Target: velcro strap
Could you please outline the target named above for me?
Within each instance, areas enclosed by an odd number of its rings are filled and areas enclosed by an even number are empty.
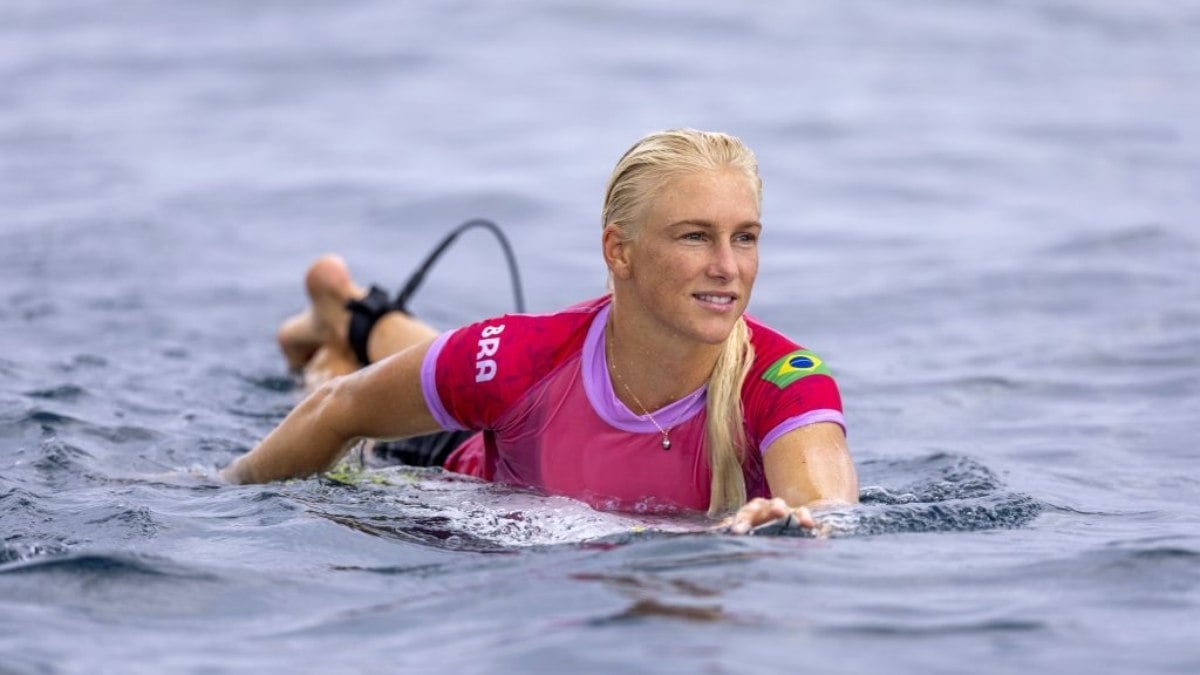
[[[351,347],[361,364],[365,366],[371,364],[367,351],[367,344],[371,329],[381,316],[395,309],[385,290],[377,286],[372,286],[364,298],[347,302],[346,307],[351,313],[348,332],[348,340]]]

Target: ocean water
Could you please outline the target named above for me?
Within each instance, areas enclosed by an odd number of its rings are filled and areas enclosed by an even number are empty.
[[[15,0],[0,4],[0,673],[443,672],[1200,673],[1200,160],[1200,6],[1164,0],[1023,0],[729,4],[716,2],[482,3]],[[276,322],[303,305],[301,272],[318,253],[340,251],[362,279],[397,286],[449,227],[474,216],[497,219],[514,239],[532,311],[549,311],[603,291],[598,215],[606,173],[627,145],[647,131],[678,125],[736,132],[758,151],[765,183],[763,260],[751,311],[826,357],[842,385],[864,504],[823,516],[828,538],[708,533],[705,520],[596,512],[572,502],[423,471],[395,469],[261,486],[222,486],[211,475],[262,437],[302,396],[272,346]],[[504,260],[487,236],[468,235],[433,272],[413,309],[444,328],[510,309]]]

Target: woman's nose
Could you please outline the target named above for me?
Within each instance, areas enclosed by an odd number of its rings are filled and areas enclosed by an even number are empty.
[[[713,247],[708,272],[709,276],[725,281],[729,281],[736,277],[738,270],[736,257],[732,246],[727,242],[719,242]]]

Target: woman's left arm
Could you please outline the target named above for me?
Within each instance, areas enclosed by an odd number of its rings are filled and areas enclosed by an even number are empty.
[[[769,500],[760,498],[752,500],[742,507],[732,519],[730,531],[742,535],[758,525],[793,514],[802,527],[816,527],[810,509],[854,504],[858,502],[858,480],[842,427],[832,422],[820,422],[801,427],[783,435],[764,450],[763,462],[768,486],[774,498]]]

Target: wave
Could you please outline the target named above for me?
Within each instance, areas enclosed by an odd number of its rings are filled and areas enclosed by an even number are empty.
[[[1101,585],[1113,593],[1127,595],[1136,602],[1173,602],[1200,588],[1200,547],[1195,537],[1182,537],[1176,536],[1142,541],[1117,541],[1064,558],[1036,563],[1026,568],[1025,573],[1057,579],[1066,587],[1082,585],[1089,589]]]
[[[704,518],[641,517],[595,510],[582,502],[485,482],[435,469],[393,467],[338,473],[338,480],[292,485],[301,491],[290,495],[300,501],[311,514],[364,533],[444,549],[501,554],[522,548],[582,543],[647,532],[696,532],[705,526]]]
[[[78,416],[43,408],[22,409],[5,422],[19,429],[35,430],[47,437],[43,444],[63,443],[55,438],[58,433],[75,432],[116,444],[143,443],[160,439],[163,435],[160,431],[145,426],[125,424],[110,425],[93,422]],[[67,399],[78,396],[74,391],[78,388],[69,385],[48,390],[35,391],[28,394],[30,397]],[[63,454],[60,449],[44,448],[49,455]],[[81,448],[71,446],[71,453],[87,455]]]
[[[981,498],[938,501],[926,503],[879,506],[865,504],[850,510],[842,510],[819,514],[814,518],[817,522],[817,533],[793,527],[781,527],[770,533],[797,536],[827,536],[831,537],[862,536],[902,533],[955,532],[1017,528],[1026,525],[1043,511],[1043,505],[1032,497],[1015,493],[1002,493]]]
[[[56,386],[32,390],[25,392],[26,396],[40,399],[73,401],[86,395],[87,391],[82,387],[75,384],[68,383]]]
[[[863,477],[885,482],[861,488],[860,504],[854,507],[819,512],[813,516],[818,525],[815,531],[799,527],[792,519],[785,519],[761,526],[754,531],[755,535],[845,537],[905,533],[974,531],[1023,527],[1045,510],[1046,505],[1030,496],[1006,490],[996,475],[982,463],[965,456],[940,452],[923,457],[864,461],[859,464]]]
[[[897,623],[862,623],[854,625],[825,628],[823,632],[845,635],[852,634],[881,637],[942,637],[961,634],[974,634],[1017,633],[1045,631],[1052,627],[1048,621],[1024,619],[994,618],[992,619],[932,622],[925,625],[905,625]]]
[[[43,555],[20,559],[0,565],[0,577],[18,575],[40,575],[44,574],[67,575],[81,579],[103,579],[108,581],[135,580],[150,577],[201,580],[217,579],[214,575],[198,571],[162,557],[120,552],[81,552],[49,553]]]
[[[45,479],[64,480],[86,474],[86,467],[94,457],[90,453],[78,446],[53,437],[45,439],[40,443],[38,456],[31,462],[31,466],[44,475]]]
[[[64,544],[56,542],[46,542],[44,543],[7,543],[0,545],[0,570],[4,569],[9,563],[17,563],[45,557],[60,556],[67,554],[69,550]]]
[[[640,515],[597,511],[580,502],[562,497],[550,497],[428,469],[395,467],[336,474],[339,480],[301,486],[302,492],[293,495],[314,515],[370,535],[398,539],[438,548],[499,553],[520,548],[584,543],[619,544],[649,536],[718,535],[723,532],[701,514],[647,517]],[[951,453],[934,453],[923,457],[861,461],[861,474],[875,483],[861,490],[859,506],[816,513],[817,529],[813,531],[786,520],[767,524],[755,530],[757,536],[854,537],[923,532],[958,532],[1022,527],[1043,512],[1046,505],[1030,496],[1006,490],[993,471],[974,459]]]

